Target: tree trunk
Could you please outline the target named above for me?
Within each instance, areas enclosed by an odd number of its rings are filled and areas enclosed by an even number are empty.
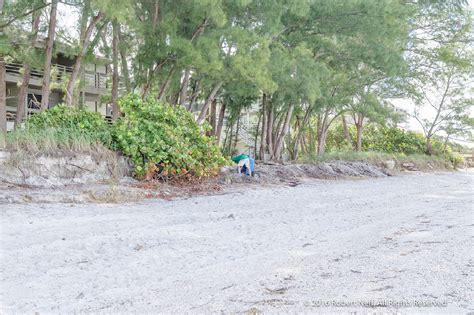
[[[296,115],[296,117],[293,130],[295,131],[295,138],[293,139],[293,143],[292,148],[290,151],[291,156],[294,161],[295,153],[298,154],[294,151],[296,150],[297,152],[299,144],[297,140],[298,134],[302,127],[300,122],[301,118],[299,115]],[[290,141],[291,139],[291,134],[290,136]]]
[[[112,119],[113,121],[117,120],[120,116],[120,111],[118,101],[118,93],[119,77],[119,73],[118,69],[119,65],[118,58],[119,60],[119,48],[118,50],[119,42],[119,38],[120,26],[115,19],[112,24],[113,30],[112,46],[113,62],[112,86],[111,96],[112,104]]]
[[[155,33],[157,28],[158,20],[160,12],[160,5],[159,0],[155,0],[154,8],[154,12],[152,22],[152,27],[153,33]]]
[[[124,80],[124,82],[125,88],[127,93],[130,93],[132,89],[131,90],[131,85],[129,72],[128,65],[126,57],[125,40],[123,39],[123,35],[120,30],[120,27],[119,29],[119,49],[121,61],[122,76]]]
[[[21,86],[20,87],[18,95],[18,102],[16,115],[15,120],[14,128],[16,129],[21,126],[25,111],[27,91],[30,79],[31,73],[31,69],[28,63],[25,62],[23,65],[24,72]],[[33,14],[32,28],[31,33],[32,35],[30,43],[30,48],[34,49],[37,39],[38,32],[41,15],[39,11]]]
[[[336,116],[332,119],[329,119],[330,111],[329,107],[328,109],[327,107],[322,117],[321,115],[318,116],[317,129],[317,134],[318,138],[317,145],[318,145],[317,150],[317,154],[320,155],[324,154],[325,152],[327,136],[327,133],[331,124],[334,120]]]
[[[278,122],[276,125],[276,127],[272,128],[272,140],[274,148],[275,151],[275,149],[278,138],[282,129],[282,127],[285,117],[286,119],[287,112],[283,113],[285,114],[280,113],[276,115],[278,116],[274,119],[274,122]]]
[[[318,155],[323,155],[325,152],[326,143],[327,135],[327,130],[323,129],[319,131],[318,140],[318,146],[317,150]]]
[[[49,106],[50,85],[51,75],[51,67],[53,47],[55,36],[56,23],[57,13],[57,8],[58,0],[52,0],[51,6],[49,26],[48,27],[48,35],[45,52],[45,59],[43,73],[42,91],[41,110],[46,110]]]
[[[200,93],[200,90],[199,81],[196,81],[194,85],[193,85],[191,98],[186,108],[188,111],[192,111],[193,106],[195,103]]]
[[[220,82],[216,85],[215,85],[208,97],[202,109],[198,118],[197,117],[197,122],[198,124],[202,124],[204,121],[207,114],[208,109],[211,103],[214,99],[217,93],[223,84],[224,83]]]
[[[231,146],[231,151],[236,148],[239,138],[240,124],[241,121],[240,112],[237,118],[236,128],[235,137],[233,144],[232,148]],[[242,152],[237,152],[240,153]]]
[[[363,127],[364,119],[365,117],[360,113],[358,113],[353,115],[354,122],[356,129],[356,141],[355,148],[356,152],[360,152],[362,151],[362,147]]]
[[[170,59],[169,58],[165,58],[158,63],[148,69],[148,74],[146,77],[146,81],[144,85],[142,87],[142,99],[145,99],[150,89],[153,82],[153,78],[154,78],[156,73],[159,72]],[[179,97],[179,90],[175,99],[177,101],[172,104],[176,104]]]
[[[431,140],[431,136],[427,136],[426,139],[426,153],[431,156],[433,153],[432,143]]]
[[[281,157],[284,141],[285,138],[289,131],[290,124],[294,107],[294,105],[290,105],[286,115],[285,120],[283,124],[282,130],[278,137],[275,145],[274,158],[276,159],[280,159]]]
[[[222,130],[223,126],[226,108],[226,104],[222,102],[219,114],[218,121],[216,129],[216,134],[217,144],[219,145],[221,137]]]
[[[356,124],[356,129],[357,133],[356,138],[356,150],[357,152],[361,152],[362,150],[362,136],[363,126],[358,124]]]
[[[73,103],[74,87],[82,65],[83,58],[85,55],[89,46],[91,36],[98,23],[105,17],[105,14],[101,11],[95,16],[87,27],[80,41],[80,51],[76,57],[76,59],[71,75],[70,79],[67,85],[66,92],[66,105],[71,107]]]
[[[227,128],[228,132],[226,132],[226,138],[224,144],[225,144],[224,148],[227,148],[227,151],[230,156],[232,154],[231,150],[232,144],[233,132],[234,124],[231,124],[231,126]]]
[[[158,94],[157,98],[158,100],[162,100],[164,96],[164,95],[168,89],[174,72],[175,67],[172,67],[169,72],[167,77]]]
[[[189,83],[190,73],[190,69],[188,68],[186,68],[181,86],[180,93],[179,101],[179,105],[185,106],[186,101],[187,97],[187,92]]]
[[[273,159],[273,130],[274,118],[273,105],[270,101],[270,103],[267,103],[268,107],[267,132],[266,138],[267,140],[267,151],[268,151],[270,155],[270,159]]]
[[[148,69],[147,71],[146,80],[145,84],[142,85],[142,93],[141,98],[144,99],[145,99],[147,95],[151,85],[151,77],[152,73],[151,69]]]
[[[6,106],[6,67],[5,62],[3,56],[0,56],[0,132],[6,132],[7,130],[7,126],[6,113],[7,115]]]
[[[167,98],[168,103],[171,104],[177,104],[179,97],[179,91],[176,93],[174,93]]]
[[[341,115],[343,129],[345,138],[348,144],[352,146],[350,147],[354,147],[352,140],[347,124],[344,114]]]
[[[267,114],[266,97],[267,97],[265,93],[263,93],[262,98],[262,107],[261,112],[262,110],[262,124],[260,145],[259,158],[264,161],[264,156],[266,152],[266,144],[267,140],[266,139],[267,127],[267,123],[268,119]]]
[[[80,34],[79,38],[82,39],[87,31],[87,27],[89,19],[89,15],[92,11],[91,6],[91,0],[84,0],[83,5],[82,14],[80,22]],[[101,38],[105,49],[108,50],[108,43],[106,38],[103,33],[98,31],[96,35],[92,41],[96,46]],[[79,108],[83,107],[85,102],[85,94],[82,88],[79,92],[78,99],[75,105]],[[85,80],[85,70],[83,65],[81,64],[79,71],[80,80],[84,82]],[[112,73],[111,67],[108,63],[106,66],[106,74]],[[110,59],[111,58],[109,53],[105,56]],[[73,97],[75,97],[75,92],[73,89]]]
[[[259,131],[262,118],[262,115],[261,112],[258,116],[257,124],[256,126],[256,130],[254,138],[254,150],[253,155],[255,159],[257,159],[258,151],[258,135],[259,137],[258,131]]]
[[[215,99],[211,102],[210,111],[210,125],[212,129],[211,130],[211,135],[214,136],[215,136],[216,132],[216,119],[217,103]]]
[[[303,121],[297,133],[293,150],[293,159],[296,160],[298,159],[298,153],[300,143],[302,139],[303,133],[303,131],[305,127],[308,122],[312,109],[310,106],[307,110],[303,119]]]
[[[28,64],[25,63],[23,66],[24,72],[22,83],[19,90],[18,95],[18,101],[14,127],[16,129],[20,127],[24,117],[26,104],[27,94],[27,90],[29,83],[30,78],[31,70]]]
[[[430,128],[426,134],[426,148],[427,154],[431,155],[433,154],[433,150],[431,141],[431,137],[435,134],[435,128],[438,124],[438,120],[440,117],[444,107],[446,99],[448,95],[449,90],[451,83],[452,78],[452,74],[451,73],[448,77],[446,86],[441,100],[437,109],[436,115],[432,123]]]
[[[303,137],[301,139],[301,148],[302,152],[306,154],[307,152],[308,154],[308,146],[306,142],[306,139],[303,133]]]
[[[147,96],[153,82],[153,78],[155,74],[155,72],[159,70],[161,67],[161,63],[154,66],[150,66],[148,70],[147,69],[146,81],[144,85],[143,83],[142,90],[142,96],[141,94],[142,99],[145,99]]]
[[[315,144],[314,129],[312,125],[311,127],[311,123],[310,121],[309,132],[309,139],[308,137],[309,142],[308,153],[317,152],[317,149]],[[316,136],[317,138],[317,133]]]

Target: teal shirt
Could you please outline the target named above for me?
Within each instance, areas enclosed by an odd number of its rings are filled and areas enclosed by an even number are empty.
[[[236,163],[240,163],[238,162],[243,159],[248,159],[249,157],[249,156],[245,154],[242,154],[235,156],[230,159]]]

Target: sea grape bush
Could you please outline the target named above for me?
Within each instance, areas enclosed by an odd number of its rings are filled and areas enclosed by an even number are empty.
[[[180,176],[195,177],[204,177],[217,175],[221,167],[227,163],[213,139],[203,135],[201,128],[196,122],[192,114],[182,107],[165,104],[158,101],[153,98],[142,100],[139,96],[131,94],[120,101],[121,111],[124,115],[114,124],[113,136],[115,148],[121,151],[132,160],[135,167],[135,174],[139,177],[154,175],[165,178]]]

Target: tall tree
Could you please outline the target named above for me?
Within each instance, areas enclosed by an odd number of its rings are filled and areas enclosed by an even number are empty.
[[[31,61],[25,56],[23,56],[24,60],[23,65],[23,77],[21,85],[18,94],[18,102],[14,128],[18,128],[23,120],[25,112],[26,104],[27,91],[29,84],[31,73],[31,67],[30,65]],[[32,16],[31,38],[30,41],[29,48],[31,52],[35,52],[35,49],[38,35],[39,23],[40,25],[41,11],[36,11]]]
[[[124,35],[121,28],[119,26],[119,32],[118,37],[120,58],[121,68],[121,74],[124,81],[125,89],[126,92],[129,93],[132,91],[131,83],[130,79],[129,68],[127,60],[127,43]]]
[[[50,86],[51,78],[51,68],[53,52],[53,47],[56,33],[57,13],[58,0],[52,0],[50,14],[50,18],[48,26],[48,35],[46,43],[44,62],[43,73],[42,93],[41,108],[43,110],[47,109],[49,105]]]
[[[7,116],[6,105],[6,68],[5,61],[3,56],[0,56],[0,132],[6,132],[7,128],[7,121],[6,114]]]
[[[422,128],[426,138],[426,150],[427,154],[433,154],[432,139],[436,134],[453,131],[452,126],[456,125],[462,129],[464,124],[469,125],[469,116],[474,101],[469,95],[469,85],[474,76],[474,50],[472,46],[473,36],[472,11],[463,4],[452,0],[445,3],[420,3],[419,15],[413,21],[414,30],[410,40],[406,58],[411,62],[411,71],[408,80],[408,89],[415,103],[413,116],[419,123]]]
[[[426,138],[426,153],[433,155],[432,138],[440,132],[443,132],[448,137],[457,131],[468,130],[472,127],[472,121],[470,118],[470,112],[474,104],[474,99],[468,96],[469,91],[467,87],[468,80],[466,76],[466,70],[470,75],[474,74],[472,65],[467,69],[462,70],[452,65],[443,65],[446,67],[439,72],[432,78],[437,81],[432,81],[432,85],[421,87],[422,97],[418,99],[414,114],[415,119],[420,123]],[[422,114],[420,108],[427,107],[431,109],[433,115],[429,116],[426,112]]]
[[[48,6],[51,5],[51,2],[43,1],[34,1],[24,0],[8,1],[0,0],[2,6],[0,12],[2,13],[0,16],[0,30],[4,29],[18,22],[21,22],[23,18],[26,18],[37,11],[39,11]]]
[[[68,106],[72,106],[74,102],[74,91],[77,79],[81,70],[83,59],[89,49],[89,45],[91,41],[91,37],[98,23],[104,19],[105,15],[104,11],[99,11],[96,15],[92,17],[81,34],[79,41],[79,49],[77,55],[75,56],[75,60],[69,81],[66,88],[66,97],[65,104]],[[89,14],[88,10],[84,10],[83,14],[87,15]]]
[[[114,121],[120,116],[120,111],[118,101],[119,75],[119,42],[120,26],[116,19],[112,23],[113,32],[112,47],[113,70],[112,79],[112,99],[111,97],[112,103],[112,118]]]

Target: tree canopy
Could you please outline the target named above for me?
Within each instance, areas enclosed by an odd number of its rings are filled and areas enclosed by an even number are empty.
[[[38,34],[49,39],[53,36],[68,44],[76,60],[69,82],[64,87],[67,105],[79,105],[77,87],[80,83],[78,76],[84,61],[99,53],[111,60],[112,83],[108,100],[114,105],[114,119],[119,117],[118,93],[136,93],[144,99],[150,97],[194,112],[198,123],[211,122],[213,134],[219,138],[222,128],[229,137],[239,133],[239,116],[243,110],[254,108],[258,119],[255,129],[254,153],[262,157],[267,155],[278,160],[291,141],[294,148],[305,148],[304,141],[315,130],[317,152],[324,153],[328,129],[341,118],[345,126],[347,116],[357,129],[356,150],[362,149],[363,128],[367,122],[384,125],[397,124],[403,117],[390,101],[394,98],[411,98],[417,104],[412,113],[420,123],[428,140],[436,133],[465,134],[471,129],[473,55],[472,11],[464,0],[304,0],[78,0],[74,1],[56,0],[6,0],[2,7],[0,43],[0,53],[10,60],[20,60],[26,69],[47,65],[48,53],[40,54],[31,49]],[[54,27],[52,23],[57,4],[72,17],[77,18],[77,37]],[[429,106],[438,113],[434,119],[420,116],[422,106]],[[27,30],[28,36],[17,36],[17,29]],[[51,88],[47,81],[43,86],[44,92]],[[227,127],[221,128],[226,116]],[[35,16],[40,20],[35,28]]]

